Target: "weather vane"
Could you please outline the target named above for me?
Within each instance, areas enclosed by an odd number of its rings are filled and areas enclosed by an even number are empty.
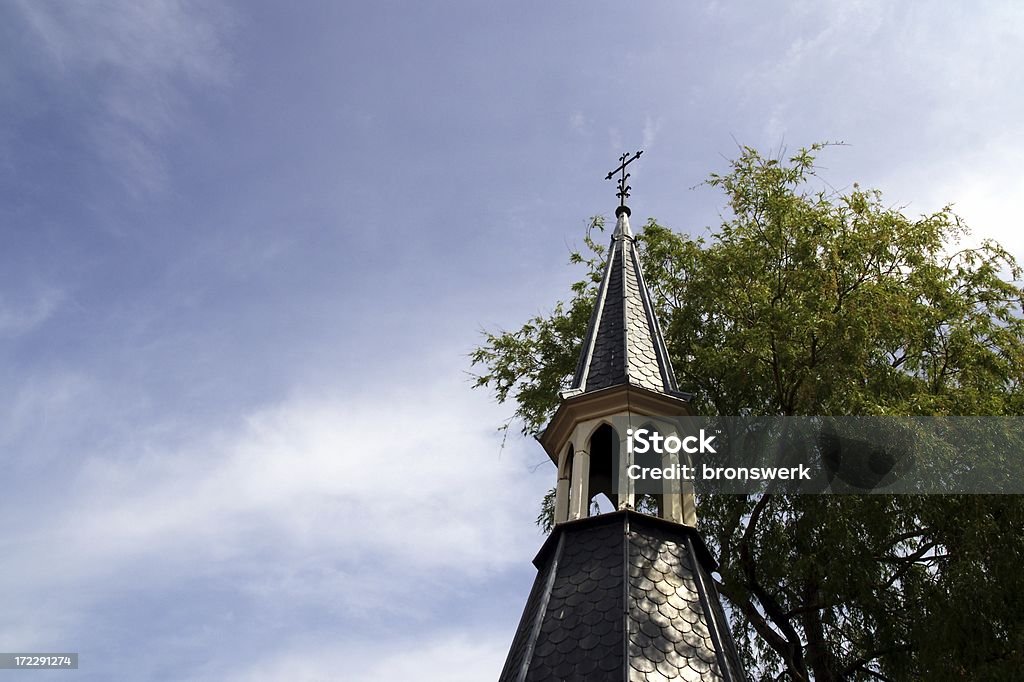
[[[643,150],[636,152],[631,158],[628,153],[624,153],[619,159],[620,165],[607,174],[606,180],[612,179],[615,173],[619,172],[620,176],[618,180],[618,191],[616,196],[620,198],[620,208],[625,207],[625,199],[629,197],[629,190],[632,188],[625,183],[630,176],[625,169],[629,164],[637,159],[642,155]]]

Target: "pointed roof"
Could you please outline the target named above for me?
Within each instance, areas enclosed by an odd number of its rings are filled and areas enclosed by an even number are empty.
[[[621,205],[616,211],[617,223],[610,245],[607,262],[571,388],[563,393],[563,399],[620,385],[631,385],[677,397],[690,398],[679,391],[664,340],[643,274],[638,251],[629,223],[630,208]]]
[[[524,682],[555,680],[599,680],[633,682],[664,680],[739,682],[746,679],[711,574],[717,568],[694,529],[630,511],[620,511],[557,525],[535,560],[538,574],[498,682]]]

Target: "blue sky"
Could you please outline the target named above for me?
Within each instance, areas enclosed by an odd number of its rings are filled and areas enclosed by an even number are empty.
[[[443,2],[308,3],[8,0],[0,5],[0,533],[0,651],[80,651],[82,680],[479,680],[497,677],[534,573],[529,562],[542,540],[532,523],[540,496],[555,476],[537,444],[513,437],[502,451],[496,428],[511,411],[468,387],[466,358],[482,328],[512,327],[563,297],[575,274],[565,263],[591,215],[612,213],[615,189],[603,177],[623,151],[646,150],[631,179],[635,225],[650,217],[696,235],[716,222],[722,198],[699,182],[745,144],[772,151],[829,139],[847,142],[822,158],[824,178],[840,189],[860,181],[916,215],[953,201],[978,238],[995,237],[1024,257],[1019,204],[1024,192],[1024,10],[1018,3],[830,2],[765,3]],[[42,679],[70,679],[72,673],[34,673]]]

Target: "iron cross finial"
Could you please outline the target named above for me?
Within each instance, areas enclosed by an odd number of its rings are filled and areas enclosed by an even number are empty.
[[[618,180],[618,191],[616,196],[620,198],[620,207],[625,207],[625,199],[629,197],[630,186],[626,185],[626,180],[631,176],[624,171],[628,165],[637,159],[642,155],[643,150],[636,152],[631,158],[628,153],[624,153],[619,159],[620,165],[607,174],[606,180],[611,180],[616,172],[620,172],[620,176]]]

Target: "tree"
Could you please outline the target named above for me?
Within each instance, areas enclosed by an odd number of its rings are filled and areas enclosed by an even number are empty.
[[[957,248],[967,230],[950,206],[915,219],[883,203],[881,192],[854,187],[845,193],[828,189],[815,173],[815,158],[826,145],[815,145],[788,159],[767,157],[745,147],[724,174],[711,174],[705,184],[724,192],[728,207],[723,222],[707,239],[694,239],[649,220],[640,239],[645,268],[681,387],[693,392],[696,412],[711,415],[1018,415],[1024,405],[1024,326],[1018,264],[1004,248],[989,240],[974,248]],[[1024,664],[1024,500],[1016,496],[790,496],[772,494],[707,496],[698,503],[700,530],[722,565],[716,581],[728,604],[735,635],[748,669],[762,679],[810,680],[1016,679]],[[585,239],[587,250],[571,257],[587,271],[568,300],[512,332],[487,333],[471,359],[483,369],[475,384],[512,403],[525,433],[536,433],[549,418],[571,376],[594,299],[603,248],[592,235],[604,225],[597,217]]]

